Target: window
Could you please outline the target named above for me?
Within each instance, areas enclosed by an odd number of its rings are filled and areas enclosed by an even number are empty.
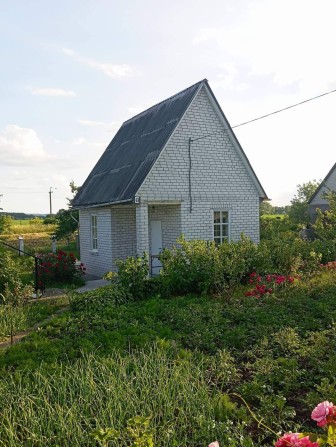
[[[224,242],[229,240],[229,215],[228,211],[214,211],[213,214],[213,222],[214,236],[214,240],[216,244],[220,244]]]
[[[95,215],[91,215],[91,246],[92,250],[98,250],[98,246],[97,231],[97,216]]]

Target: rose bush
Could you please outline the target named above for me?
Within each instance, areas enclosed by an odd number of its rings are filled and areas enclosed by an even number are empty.
[[[42,287],[49,284],[57,282],[66,282],[78,280],[85,272],[84,264],[77,265],[75,256],[71,253],[67,253],[64,251],[60,250],[56,253],[37,254],[39,261],[39,286]]]
[[[249,284],[254,285],[254,288],[246,292],[244,296],[251,296],[259,298],[267,294],[272,294],[276,290],[287,285],[292,285],[295,281],[300,280],[300,276],[297,275],[293,276],[289,276],[273,274],[268,274],[264,276],[258,275],[257,272],[252,272],[249,276]]]
[[[336,447],[336,406],[331,402],[325,401],[318,404],[312,412],[311,415],[312,420],[316,421],[318,426],[324,428],[328,433],[321,435],[314,433],[287,433],[277,440],[274,447],[318,447],[327,446]]]

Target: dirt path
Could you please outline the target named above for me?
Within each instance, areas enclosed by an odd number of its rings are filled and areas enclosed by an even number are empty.
[[[0,349],[4,349],[9,347],[18,343],[24,338],[29,335],[40,327],[42,327],[49,323],[53,318],[63,313],[68,310],[69,310],[69,306],[66,306],[60,309],[59,309],[44,320],[35,324],[35,325],[28,329],[17,334],[13,336],[13,341],[11,344],[11,338],[9,337],[4,341],[0,343]]]

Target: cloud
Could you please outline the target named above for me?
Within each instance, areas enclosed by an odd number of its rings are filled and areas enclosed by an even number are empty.
[[[0,161],[2,165],[11,165],[9,166],[22,165],[26,166],[33,165],[50,160],[51,158],[45,151],[42,143],[35,130],[30,128],[25,128],[15,125],[7,125],[0,134]]]
[[[275,0],[271,2],[263,0],[251,3],[242,12],[240,20],[225,27],[209,27],[201,29],[195,35],[192,41],[194,45],[205,46],[219,58],[231,58],[237,64],[249,68],[250,74],[262,77],[270,75],[274,84],[280,88],[297,82],[299,93],[308,94],[314,94],[320,91],[327,90],[329,86],[336,78],[336,59],[331,56],[334,51],[333,44],[336,38],[336,29],[334,25],[334,19],[336,12],[336,3],[332,0],[325,0],[322,7],[318,7],[315,1],[311,0]]]
[[[112,78],[119,79],[131,76],[135,74],[136,72],[135,68],[128,64],[118,64],[102,63],[90,58],[86,58],[79,55],[74,51],[68,48],[63,48],[62,52],[70,57],[83,64],[88,66],[101,72],[107,76]]]
[[[66,90],[55,88],[45,88],[27,87],[27,90],[31,92],[34,95],[44,96],[53,97],[75,97],[76,95],[75,91],[70,90]]]

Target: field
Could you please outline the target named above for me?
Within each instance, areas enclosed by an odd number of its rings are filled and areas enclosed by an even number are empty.
[[[70,294],[70,310],[59,315],[24,341],[0,354],[0,414],[0,445],[8,447],[33,446],[98,446],[92,434],[95,429],[113,428],[109,446],[148,445],[202,447],[217,439],[221,446],[272,446],[277,432],[315,429],[310,420],[310,411],[321,400],[336,400],[335,368],[336,364],[335,298],[336,290],[335,270],[316,273],[308,280],[299,282],[259,299],[243,296],[247,286],[239,286],[229,295],[215,297],[189,295],[164,299],[159,296],[137,302],[122,302],[111,286],[84,295]],[[134,444],[134,429],[140,437],[143,429],[155,444]]]

